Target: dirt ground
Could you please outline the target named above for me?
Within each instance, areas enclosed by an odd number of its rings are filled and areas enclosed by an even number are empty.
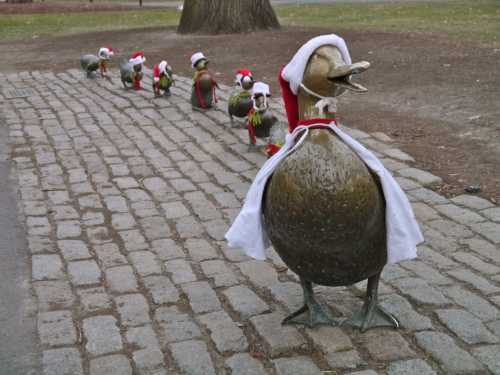
[[[457,42],[442,35],[428,34],[406,34],[329,29],[284,28],[279,31],[251,33],[242,35],[194,36],[178,36],[172,28],[93,33],[63,37],[40,38],[15,42],[0,42],[0,48],[11,52],[0,57],[2,72],[26,70],[62,70],[77,66],[80,54],[96,51],[103,44],[111,44],[116,51],[114,65],[133,50],[144,49],[150,65],[161,59],[167,59],[177,73],[190,76],[189,56],[200,49],[211,59],[211,68],[223,83],[232,84],[234,69],[246,67],[251,68],[258,80],[270,82],[274,96],[279,94],[276,77],[280,67],[286,63],[300,46],[311,37],[324,33],[336,32],[347,40],[354,61],[367,60],[372,63],[372,68],[355,79],[370,89],[367,94],[350,94],[340,99],[339,116],[342,123],[366,131],[381,131],[392,137],[402,149],[418,160],[415,165],[443,178],[444,184],[435,188],[449,196],[462,194],[469,185],[479,185],[481,189],[479,195],[500,203],[500,77],[499,70],[500,50],[470,42]]]

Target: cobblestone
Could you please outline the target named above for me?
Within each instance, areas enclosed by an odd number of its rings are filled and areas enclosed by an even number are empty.
[[[162,272],[160,263],[157,260],[155,256],[152,252],[146,251],[138,251],[130,254],[129,257],[133,265],[137,272],[141,276],[146,276],[154,274],[159,274]]]
[[[172,354],[174,359],[183,372],[195,375],[215,375],[216,373],[211,359],[208,352],[205,344],[201,341],[188,341],[184,342],[172,344]]]
[[[221,305],[219,300],[216,294],[211,287],[206,281],[201,281],[182,285],[182,289],[187,296],[192,309],[196,314],[205,313],[215,311],[221,309]]]
[[[43,362],[44,374],[49,375],[84,375],[82,364],[81,356],[78,350],[74,348],[61,348],[49,350],[43,352]]]
[[[163,334],[167,342],[176,342],[194,339],[201,337],[201,332],[198,326],[190,316],[181,312],[175,307],[160,307],[155,313],[155,320],[159,323],[163,330]]]
[[[226,366],[231,370],[233,374],[259,375],[265,375],[266,373],[261,363],[257,360],[253,358],[248,354],[244,353],[240,353],[234,355],[226,360]]]
[[[240,315],[242,319],[246,319],[255,315],[268,311],[269,307],[266,303],[253,292],[249,289],[243,286],[235,286],[228,289],[223,292],[229,303],[232,309]]]
[[[438,290],[429,285],[425,280],[417,278],[402,278],[404,279],[399,279],[393,282],[393,285],[400,289],[402,293],[408,295],[408,297],[417,303],[428,304],[438,306],[443,306],[451,302]]]
[[[404,298],[396,294],[393,294],[382,297],[381,306],[394,315],[397,316],[398,320],[403,328],[416,331],[421,330],[432,329],[433,326],[431,320],[427,317],[416,312],[410,303]]]
[[[322,372],[320,370],[309,358],[305,357],[296,357],[291,359],[287,358],[282,358],[274,360],[273,363],[276,368],[277,375],[321,375]]]
[[[107,315],[98,316],[87,318],[83,320],[83,333],[87,340],[86,349],[90,355],[96,356],[104,354],[116,352],[122,350],[123,347],[117,321],[114,317]]]
[[[34,287],[38,300],[39,311],[45,311],[62,309],[71,307],[74,302],[74,297],[72,293],[71,288],[68,282],[63,280],[59,281],[42,281],[34,283]]]
[[[446,373],[455,374],[471,374],[482,370],[483,368],[479,362],[472,357],[469,353],[458,347],[450,337],[442,333],[424,331],[426,332],[420,332],[415,335],[419,346],[420,346],[431,355],[442,365]]]
[[[202,324],[206,326],[210,332],[211,339],[215,344],[217,349],[220,353],[229,352],[238,352],[245,351],[248,347],[248,343],[241,329],[237,327],[237,326],[226,312],[222,311],[219,311],[200,316],[199,318]]]
[[[401,176],[413,179],[424,186],[428,186],[441,183],[442,179],[439,177],[418,169],[412,168],[406,168],[397,171]],[[406,160],[401,160],[404,161]]]
[[[391,364],[388,369],[387,375],[397,375],[401,374],[410,375],[436,375],[436,372],[424,361],[420,359],[412,359],[414,360],[399,361]]]
[[[85,313],[89,314],[100,311],[107,310],[111,309],[111,301],[109,297],[104,288],[100,287],[95,288],[85,289],[78,290],[78,293],[83,310]]]
[[[121,267],[116,267],[106,270],[106,280],[111,291],[117,293],[135,292],[138,288],[137,280],[133,272],[132,267],[128,266],[119,266]]]
[[[500,361],[498,353],[500,353],[500,344],[495,346],[486,346],[478,348],[473,349],[473,353],[476,358],[485,365],[494,375],[500,374]]]
[[[32,257],[32,276],[33,280],[47,280],[62,279],[64,276],[63,269],[63,265],[59,256],[57,255],[36,255]]]
[[[451,199],[454,203],[473,209],[478,209],[480,210],[494,207],[494,205],[490,202],[482,198],[470,195],[461,195]]]
[[[299,349],[305,346],[306,342],[302,335],[298,332],[296,328],[292,326],[282,326],[281,322],[285,316],[276,311],[275,313],[261,315],[251,318],[250,321],[255,329],[266,345],[268,353],[271,357],[275,357],[295,349]]]
[[[165,262],[165,267],[167,272],[170,273],[172,279],[175,284],[179,284],[184,283],[196,281],[197,279],[196,275],[194,274],[190,265],[188,262],[182,259],[176,259]]]
[[[51,346],[71,345],[76,343],[76,331],[72,320],[71,311],[53,311],[51,312],[44,312],[39,314],[38,323],[38,328],[41,344]]]
[[[364,339],[366,347],[371,357],[378,361],[391,361],[401,359],[412,358],[416,356],[416,353],[410,348],[408,344],[400,334],[396,332],[386,331],[375,331],[368,332],[365,336]]]
[[[366,364],[366,362],[360,357],[359,353],[355,350],[349,350],[351,351],[337,352],[329,353],[326,357],[327,362],[332,368],[349,369],[354,369],[358,367]]]
[[[136,326],[151,322],[150,321],[148,304],[146,300],[142,294],[128,294],[126,295],[122,295],[115,298],[115,301],[120,318],[121,324],[125,326]]]
[[[90,361],[90,375],[132,375],[132,368],[128,359],[123,355],[111,355],[94,359]]]
[[[163,304],[174,303],[179,300],[179,294],[173,283],[165,276],[148,276],[143,279],[144,284],[149,293],[150,294],[154,304],[160,305]]]
[[[462,288],[457,286],[453,286],[455,287],[445,289],[444,292],[451,298],[459,305],[467,310],[480,319],[484,321],[489,321],[493,320],[500,319],[500,314],[499,310],[486,300],[473,293]]]
[[[448,199],[426,186],[441,182],[439,177],[415,168],[412,156],[399,149],[396,141],[382,133],[371,134],[343,127],[375,151],[409,196],[427,242],[419,247],[419,259],[386,268],[380,290],[380,304],[399,318],[403,330],[377,329],[361,335],[350,328],[322,326],[312,329],[281,326],[284,310],[293,311],[304,303],[300,283],[273,250],[268,251],[268,262],[256,261],[227,246],[223,236],[240,208],[251,182],[266,158],[261,152],[247,152],[245,129],[229,128],[226,110],[228,88],[222,85],[219,109],[197,114],[190,109],[190,78],[179,77],[171,98],[151,101],[151,88],[146,84],[141,92],[129,91],[100,79],[86,80],[76,68],[63,73],[34,72],[1,76],[7,87],[33,87],[35,95],[0,102],[0,113],[6,119],[18,183],[32,271],[31,286],[36,298],[38,328],[45,374],[131,374],[146,375],[231,373],[236,374],[316,373],[321,369],[360,375],[408,373],[431,374],[499,372],[497,355],[500,336],[500,309],[499,207],[477,196],[465,195]],[[319,299],[348,319],[359,307],[366,282],[344,288],[315,287]],[[281,101],[271,100],[280,121],[286,121]],[[151,71],[145,67],[146,79],[151,79]]]
[[[486,329],[480,320],[466,311],[453,309],[449,309],[447,310],[437,310],[436,313],[441,322],[444,324],[453,332],[464,341],[469,344],[490,343],[497,343],[498,339]]]
[[[97,264],[94,260],[85,260],[81,261],[70,262],[68,265],[68,272],[71,280],[74,285],[79,286],[98,284],[101,282],[101,272]]]

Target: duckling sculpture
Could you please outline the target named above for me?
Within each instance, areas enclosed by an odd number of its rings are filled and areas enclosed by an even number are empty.
[[[202,52],[197,52],[191,56],[191,64],[195,71],[193,79],[193,84],[192,88],[191,101],[193,109],[198,110],[206,110],[211,108],[217,102],[216,91],[218,85],[208,68],[209,61]]]
[[[253,105],[248,114],[247,126],[249,137],[249,149],[256,148],[256,139],[269,137],[271,127],[276,123],[277,119],[272,112],[269,107],[270,90],[268,85],[262,82],[258,82],[254,84],[252,91],[252,101]]]
[[[228,112],[232,126],[234,125],[234,121],[233,117],[241,118],[245,118],[253,107],[252,94],[252,89],[254,85],[254,79],[251,71],[246,69],[239,69],[236,75],[235,82],[236,88],[230,97],[228,103]]]
[[[142,68],[143,64],[146,60],[144,53],[145,52],[139,51],[134,53],[128,61],[123,61],[120,66],[120,70],[121,80],[123,85],[125,89],[129,89],[133,88],[136,90],[141,90],[141,82],[143,75]]]
[[[155,64],[153,71],[153,90],[156,97],[160,97],[163,90],[163,96],[167,97],[171,95],[170,91],[170,87],[173,85],[174,81],[173,77],[172,68],[168,65],[167,61],[163,60],[159,64]]]
[[[423,238],[407,198],[390,174],[373,154],[341,130],[335,122],[336,97],[345,91],[364,92],[365,88],[351,81],[351,76],[367,69],[370,64],[366,62],[352,63],[345,42],[334,34],[314,38],[303,46],[279,75],[289,123],[289,134],[283,147],[263,165],[249,190],[242,210],[226,235],[230,247],[243,248],[246,254],[257,259],[265,259],[265,248],[272,244],[288,267],[299,276],[304,293],[304,306],[284,319],[283,324],[298,323],[313,326],[317,324],[338,324],[328,309],[316,300],[312,285],[347,286],[368,279],[367,292],[363,306],[348,322],[362,330],[381,325],[398,326],[397,319],[378,305],[378,285],[384,265],[416,257],[416,246]]]
[[[271,157],[278,152],[285,143],[287,132],[288,134],[288,128],[285,123],[280,121],[276,121],[276,123],[270,128],[269,142],[265,149],[266,155],[269,157]]]
[[[109,80],[110,78],[107,73],[108,62],[114,54],[114,52],[111,46],[106,46],[99,49],[97,56],[90,54],[83,55],[80,60],[81,67],[86,73],[88,78],[92,78],[95,74],[98,69],[101,77]]]

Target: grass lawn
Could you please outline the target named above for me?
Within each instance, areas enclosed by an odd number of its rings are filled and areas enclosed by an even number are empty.
[[[435,32],[448,34],[452,37],[475,40],[494,45],[500,45],[500,0],[455,0],[450,2],[365,4],[305,5],[297,5],[278,6],[276,10],[282,24],[290,26],[331,27],[333,31],[338,28],[383,31],[406,32]],[[181,15],[175,9],[153,10],[146,10],[111,12],[98,12],[0,15],[0,39],[17,39],[30,38],[34,36],[72,34],[85,32],[176,25]]]
[[[307,5],[278,7],[278,13],[282,24],[300,26],[311,26],[368,30],[392,31],[397,32],[435,32],[448,34],[453,37],[470,39],[500,45],[500,0],[458,0],[445,2],[412,3],[358,4],[337,4],[333,6]]]
[[[153,10],[121,11],[115,12],[111,11],[93,12],[80,12],[37,14],[22,14],[0,15],[0,39],[16,39],[31,38],[34,36],[44,36],[76,34],[87,32],[164,26],[171,26],[176,25],[179,21],[179,12],[172,9],[157,9]]]

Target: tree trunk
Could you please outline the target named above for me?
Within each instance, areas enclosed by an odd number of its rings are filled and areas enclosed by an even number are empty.
[[[280,28],[280,26],[275,13],[268,0],[185,0],[182,14],[178,30],[179,33],[208,33],[212,34],[223,33],[239,33],[262,29]]]

